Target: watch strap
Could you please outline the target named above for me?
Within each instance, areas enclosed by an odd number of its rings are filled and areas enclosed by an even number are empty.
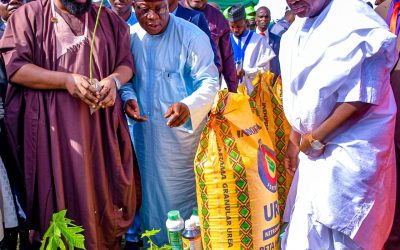
[[[310,133],[308,137],[309,141],[310,144],[312,148],[316,150],[320,150],[324,148],[327,145],[323,143],[313,137],[312,133]]]
[[[113,76],[111,76],[111,77],[115,83],[117,89],[118,91],[121,87],[121,84],[117,77]]]

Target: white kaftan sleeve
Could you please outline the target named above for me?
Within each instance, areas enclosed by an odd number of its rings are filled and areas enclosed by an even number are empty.
[[[254,52],[252,52],[256,54],[255,60],[256,58],[256,63],[252,63],[252,62],[249,64],[256,66],[254,67],[248,67],[246,63],[243,68],[244,70],[246,75],[254,75],[261,71],[267,72],[270,68],[270,60],[276,56],[273,50],[268,43],[267,39],[261,38]],[[253,60],[253,55],[252,55],[250,60]]]
[[[352,36],[369,36],[370,38],[366,39],[353,50],[354,55],[350,54],[347,59],[350,61],[354,60],[354,63],[349,63],[350,69],[344,83],[338,88],[338,97],[337,102],[362,102],[372,104],[379,104],[382,98],[387,98],[381,93],[387,93],[382,90],[383,82],[389,81],[390,73],[397,59],[396,46],[396,38],[393,36],[384,40],[380,37],[387,37],[387,32],[382,29],[374,29],[366,33],[361,30]],[[355,59],[361,56],[361,59]]]

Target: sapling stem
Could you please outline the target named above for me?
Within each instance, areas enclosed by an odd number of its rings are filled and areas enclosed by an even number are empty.
[[[94,49],[95,37],[99,21],[99,19],[101,11],[103,4],[103,0],[101,0],[100,3],[100,5],[97,13],[96,20],[93,32],[90,50],[89,67],[89,74],[90,82],[91,84],[93,73],[93,53]]]

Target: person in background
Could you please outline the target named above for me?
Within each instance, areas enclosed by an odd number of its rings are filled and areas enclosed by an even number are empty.
[[[139,176],[129,136],[128,128],[116,89],[132,77],[133,60],[129,50],[129,30],[125,22],[109,9],[104,8],[101,13],[94,43],[93,77],[99,80],[97,89],[89,79],[89,62],[93,29],[99,8],[91,3],[91,0],[36,0],[22,6],[9,18],[0,46],[0,50],[4,59],[9,82],[5,104],[6,126],[10,141],[10,148],[18,160],[18,166],[23,172],[26,197],[25,208],[29,228],[35,231],[34,239],[39,245],[54,213],[67,208],[67,217],[84,228],[85,242],[86,249],[119,249],[121,238],[131,223],[135,214],[140,187],[136,187],[135,177]],[[91,114],[91,109],[100,109]]]
[[[213,7],[220,11],[221,11],[221,9],[219,5],[215,2],[210,2],[209,4]]]
[[[214,62],[218,69],[219,68],[221,67],[221,63],[219,59],[217,49],[214,41],[212,38],[210,30],[206,19],[203,13],[187,8],[183,7],[180,3],[179,5],[179,0],[168,0],[169,8],[170,13],[172,13],[176,16],[192,23],[201,29],[209,38],[214,54]]]
[[[1,249],[16,249],[17,245],[18,231],[18,221],[17,212],[14,204],[14,200],[9,181],[7,172],[0,155],[0,245]],[[0,110],[0,120],[4,119],[3,118],[2,110]]]
[[[227,86],[229,91],[236,92],[238,83],[236,77],[236,71],[234,63],[233,55],[233,51],[230,40],[230,30],[228,22],[220,11],[209,5],[207,0],[185,0],[181,2],[184,7],[196,10],[202,12],[206,18],[208,25],[210,29],[211,35],[217,48],[218,57],[221,63],[221,67],[219,69],[220,74],[222,74]]]
[[[256,15],[256,12],[253,6],[250,5],[245,8],[246,18],[246,19],[248,23],[248,29],[251,30],[255,30],[256,28],[256,23],[255,19]]]
[[[272,49],[269,45],[266,39],[265,39],[260,35],[250,30],[248,30],[247,25],[245,9],[242,4],[236,4],[228,8],[228,19],[231,31],[231,41],[234,52],[235,63],[237,68],[237,78],[244,83],[250,96],[253,90],[253,86],[252,82],[258,72],[262,71],[267,72],[269,69],[269,62],[275,55]]]
[[[385,247],[386,250],[397,250],[400,245],[400,62],[397,61],[396,65],[392,71],[390,76],[391,84],[393,90],[397,105],[397,110],[395,134],[394,140],[396,153],[397,177],[396,203],[396,207],[394,219],[391,232]],[[391,32],[397,36],[397,47],[400,51],[400,39],[399,35],[400,27],[400,1],[396,0],[387,0],[383,2],[377,2],[378,6],[375,10],[386,22],[389,27]],[[393,55],[393,57],[397,57],[399,55]]]
[[[262,6],[257,9],[256,14],[256,27],[257,25],[256,33],[259,34],[265,38],[270,46],[273,50],[276,56],[271,60],[270,65],[270,70],[275,74],[275,78],[280,75],[281,71],[280,70],[279,56],[280,44],[281,37],[273,33],[271,33],[269,27],[271,27],[270,22],[271,24],[271,14],[270,10],[266,7]]]
[[[137,23],[136,15],[135,14],[133,10],[133,1],[135,0],[109,0],[111,7],[112,10],[125,21],[130,26],[132,26]]]
[[[140,214],[143,230],[161,229],[161,232],[151,239],[160,246],[168,242],[165,226],[168,210],[179,210],[183,218],[189,218],[196,204],[196,185],[193,167],[194,159],[206,117],[210,109],[218,88],[218,70],[213,61],[211,44],[206,34],[193,24],[168,12],[168,0],[136,0],[134,5],[139,24],[134,25],[131,37],[131,49],[134,59],[136,73],[132,81],[122,87],[119,92],[124,103],[125,111],[127,115],[136,121],[133,128],[133,137],[138,159],[141,174],[143,199]]]
[[[1,16],[0,25],[0,38],[2,37],[7,24],[7,21],[12,14],[23,4],[24,4],[24,1],[18,0],[5,0],[0,2],[0,18]]]
[[[390,73],[398,58],[398,52],[396,48],[396,36],[388,30],[386,23],[364,2],[356,0],[286,0],[295,15],[296,19],[289,30],[283,35],[280,54],[283,88],[283,106],[286,117],[292,127],[285,162],[288,171],[294,175],[283,220],[289,222],[282,240],[282,250],[315,249],[330,249],[375,250],[382,249],[390,231],[393,220],[395,205],[396,175],[394,135],[396,115],[396,104],[390,84]]]
[[[11,153],[6,131],[4,120],[4,104],[8,81],[3,60],[1,57],[0,62],[0,145],[0,205],[0,210],[2,210],[3,221],[0,225],[4,225],[4,239],[0,243],[0,249],[17,249],[18,237],[20,242],[19,249],[26,249],[29,245],[28,236],[28,232],[25,227],[25,222],[26,218],[24,213],[19,205],[24,198],[21,193],[23,189],[23,178]],[[0,15],[1,19],[0,24],[0,38],[2,37],[9,18],[24,2],[17,0],[12,0],[10,1],[4,1],[0,2]]]
[[[270,33],[272,33],[280,37],[286,32],[295,19],[295,15],[294,15],[292,10],[288,9],[286,9],[284,16],[275,23],[270,27]]]

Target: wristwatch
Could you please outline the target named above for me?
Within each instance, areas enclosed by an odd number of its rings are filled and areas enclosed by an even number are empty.
[[[316,150],[320,150],[324,148],[327,145],[313,138],[312,134],[310,132],[309,137],[309,141],[312,149]]]
[[[117,89],[118,91],[121,87],[121,84],[117,77],[113,76],[111,76],[111,77],[115,83]]]

